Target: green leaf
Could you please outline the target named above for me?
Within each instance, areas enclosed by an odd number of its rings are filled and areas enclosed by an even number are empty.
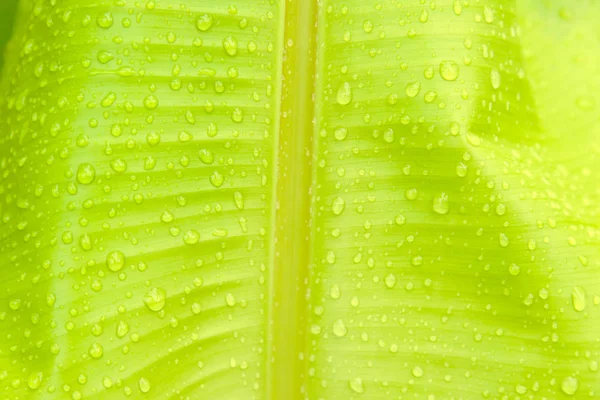
[[[234,4],[193,0],[99,1],[22,1],[0,88],[0,392],[7,398],[339,399],[519,399],[595,398],[600,390],[598,372],[600,356],[599,140],[598,7],[594,2],[499,0],[314,1],[240,0]]]
[[[14,17],[16,12],[17,0],[4,0],[0,5],[0,72],[3,65],[4,57],[4,53],[5,47],[11,36]]]

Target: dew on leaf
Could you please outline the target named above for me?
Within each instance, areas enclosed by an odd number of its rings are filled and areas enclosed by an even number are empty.
[[[339,87],[337,91],[337,94],[336,99],[339,105],[347,105],[351,103],[353,99],[352,87],[351,86],[349,82],[343,82]]]
[[[457,79],[459,75],[459,67],[457,63],[451,60],[446,60],[441,62],[439,68],[440,74],[444,80],[449,81],[453,81]]]
[[[153,287],[144,295],[143,300],[144,303],[149,310],[157,312],[163,309],[166,303],[166,292],[164,288]]]
[[[125,255],[120,251],[113,251],[109,253],[108,254],[106,258],[106,262],[108,269],[114,272],[118,272],[119,271],[124,267],[125,263]]]

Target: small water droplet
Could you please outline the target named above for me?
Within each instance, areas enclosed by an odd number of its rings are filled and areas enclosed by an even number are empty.
[[[218,171],[214,171],[211,175],[209,179],[210,182],[213,186],[218,188],[222,186],[224,182],[225,178],[223,174],[222,174]]]
[[[139,390],[143,393],[147,393],[150,391],[151,387],[151,385],[148,379],[144,377],[141,377],[138,382],[138,384]]]
[[[31,374],[30,374],[28,378],[27,383],[28,387],[32,390],[36,390],[39,389],[43,381],[43,376],[42,372],[35,372]]]
[[[496,69],[495,68],[491,70],[490,74],[490,78],[492,86],[494,89],[498,89],[501,85],[501,76],[500,72]]]
[[[340,128],[335,129],[334,134],[335,139],[341,141],[346,139],[347,135],[348,132],[346,128],[342,127]]]
[[[200,149],[198,155],[200,160],[205,164],[212,164],[214,161],[214,155],[211,150],[205,149]]]
[[[79,165],[77,172],[77,181],[82,184],[89,184],[93,182],[95,178],[95,169],[91,164],[87,163],[84,163]]]
[[[561,384],[561,388],[564,393],[570,396],[574,395],[577,392],[579,384],[578,379],[574,377],[569,376],[569,377],[564,378]]]
[[[100,359],[103,355],[103,349],[102,345],[96,342],[90,346],[89,351],[89,355],[94,359]]]
[[[586,307],[586,294],[584,288],[580,286],[577,286],[573,288],[572,295],[572,301],[573,307],[575,311],[579,312],[583,311]]]
[[[520,267],[514,263],[510,265],[508,270],[511,275],[516,276],[520,274]]]
[[[349,82],[343,82],[339,87],[338,89],[336,98],[338,103],[341,105],[347,105],[351,103],[353,98],[352,88]]]
[[[410,98],[414,98],[415,97],[419,94],[421,86],[419,81],[415,81],[407,84],[405,88],[406,95]]]
[[[423,369],[419,366],[415,366],[414,368],[413,366],[412,372],[413,376],[417,377],[418,378],[422,377],[424,374],[424,373]]]
[[[110,271],[117,272],[119,271],[124,267],[125,263],[125,255],[120,251],[113,251],[108,254],[106,258],[106,264]]]
[[[208,14],[205,14],[201,16],[196,20],[196,26],[199,31],[204,32],[211,28],[213,24],[213,20],[212,16]]]
[[[157,97],[153,95],[148,95],[144,100],[144,105],[147,109],[152,110],[157,108],[159,103]]]
[[[129,331],[129,326],[126,321],[120,320],[117,325],[116,330],[116,336],[119,338],[121,338],[125,336]]]
[[[449,212],[450,206],[448,195],[444,192],[441,193],[434,197],[433,202],[433,210],[437,213],[441,215],[447,214]]]
[[[397,279],[395,275],[390,273],[384,278],[385,284],[388,288],[392,288],[396,285]]]
[[[345,208],[345,203],[344,199],[340,197],[336,197],[333,201],[332,206],[332,210],[335,215],[341,215],[343,212]]]
[[[166,292],[163,288],[152,287],[147,293],[144,297],[143,301],[147,308],[152,311],[159,311],[163,309],[166,303]]]
[[[444,80],[449,81],[453,81],[457,79],[459,75],[459,67],[457,63],[451,60],[446,60],[441,62],[439,68],[440,74]]]
[[[194,245],[198,243],[200,239],[200,233],[195,230],[189,230],[184,234],[183,239],[184,243],[190,245]]]
[[[228,55],[230,56],[234,56],[237,54],[238,48],[238,43],[236,38],[232,36],[227,36],[223,41],[223,47]]]
[[[356,378],[352,378],[349,382],[349,386],[351,390],[357,393],[361,394],[365,392],[365,387],[363,381],[360,377],[354,377]]]
[[[98,16],[96,21],[98,26],[102,28],[106,29],[110,28],[113,24],[114,20],[111,12],[107,12],[99,15]]]

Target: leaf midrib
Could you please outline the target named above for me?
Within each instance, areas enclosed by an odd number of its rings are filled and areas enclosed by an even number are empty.
[[[267,349],[267,395],[269,399],[301,399],[306,391],[305,382],[307,375],[307,337],[309,265],[312,256],[311,245],[311,189],[313,185],[312,163],[315,107],[313,101],[316,77],[316,26],[318,6],[316,0],[304,2],[286,2],[282,8],[279,38],[283,52],[279,67],[281,78],[279,111],[277,150],[274,162],[276,178],[273,213],[274,226],[271,258],[272,266],[270,280]]]

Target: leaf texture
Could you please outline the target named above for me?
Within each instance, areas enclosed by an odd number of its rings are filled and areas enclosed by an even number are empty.
[[[243,0],[233,2],[186,0],[22,0],[0,87],[0,392],[1,398],[304,399],[528,399],[597,398],[600,388],[597,365],[600,358],[599,141],[598,6],[593,1],[468,0],[299,1]]]

